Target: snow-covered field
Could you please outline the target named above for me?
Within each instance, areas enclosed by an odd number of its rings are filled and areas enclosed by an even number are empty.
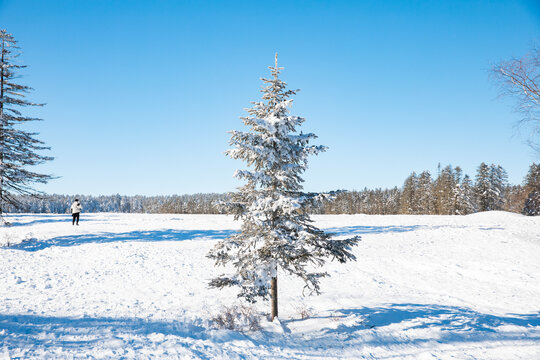
[[[68,215],[25,215],[9,216],[12,227],[0,229],[0,243],[13,245],[0,248],[0,358],[205,358],[280,359],[284,358],[425,359],[540,359],[540,219],[502,212],[492,212],[463,216],[386,216],[344,215],[314,217],[318,226],[341,235],[362,234],[363,240],[355,250],[358,261],[344,265],[329,263],[327,269],[331,276],[322,282],[323,295],[303,297],[301,282],[280,275],[280,323],[262,322],[263,331],[237,332],[214,328],[211,319],[226,306],[239,303],[234,288],[221,291],[207,288],[208,280],[220,272],[205,255],[215,242],[237,230],[239,226],[231,217],[216,215],[191,215],[83,214],[80,227],[72,226]],[[255,305],[259,312],[267,313],[270,305],[263,301]]]

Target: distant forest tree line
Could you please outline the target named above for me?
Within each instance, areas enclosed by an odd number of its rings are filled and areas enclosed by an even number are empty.
[[[447,215],[464,215],[480,211],[501,210],[532,215],[540,215],[540,164],[532,164],[522,184],[516,185],[509,185],[506,171],[499,165],[482,163],[478,168],[474,179],[464,174],[460,167],[447,166],[439,169],[434,177],[427,170],[420,173],[414,172],[407,177],[401,188],[396,187],[389,189],[364,189],[360,191],[343,191],[315,208],[310,209],[313,214],[420,214]],[[192,214],[222,214],[226,212],[220,204],[229,200],[229,194],[203,193],[190,195],[146,196],[101,195],[97,196],[75,195],[45,195],[39,198],[31,196],[18,196],[17,201],[24,205],[19,209],[6,203],[5,211],[9,213],[67,213],[75,197],[82,201],[84,212],[161,213]]]

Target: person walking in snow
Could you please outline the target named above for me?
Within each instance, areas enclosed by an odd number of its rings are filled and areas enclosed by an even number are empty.
[[[74,225],[76,220],[76,225],[79,225],[79,219],[80,213],[82,209],[82,206],[79,200],[77,199],[75,199],[75,200],[71,206],[71,213],[73,218],[72,225]]]

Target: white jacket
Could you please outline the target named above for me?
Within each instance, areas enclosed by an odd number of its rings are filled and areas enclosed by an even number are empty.
[[[71,212],[72,214],[76,213],[80,213],[82,209],[80,202],[74,202],[71,206]]]

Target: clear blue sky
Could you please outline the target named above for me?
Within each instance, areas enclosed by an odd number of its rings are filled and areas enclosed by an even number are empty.
[[[50,146],[54,161],[38,169],[61,177],[40,188],[48,193],[121,194],[164,194],[229,191],[242,184],[231,176],[243,163],[226,158],[223,153],[228,147],[228,130],[243,128],[239,118],[252,101],[259,99],[260,77],[265,75],[277,50],[285,79],[291,87],[303,89],[296,97],[292,113],[308,118],[303,130],[315,132],[329,151],[311,159],[310,168],[305,174],[306,190],[353,189],[400,186],[411,171],[436,170],[437,163],[459,165],[473,177],[479,162],[500,163],[508,172],[511,183],[520,183],[530,164],[539,159],[524,143],[526,136],[512,128],[520,117],[512,111],[513,101],[497,99],[498,90],[489,78],[489,68],[501,60],[526,53],[540,36],[540,6],[532,1],[114,1],[0,0],[0,27],[14,34],[24,52],[20,61],[28,65],[22,81],[35,88],[30,99],[48,104],[34,112],[45,121],[28,125]]]

